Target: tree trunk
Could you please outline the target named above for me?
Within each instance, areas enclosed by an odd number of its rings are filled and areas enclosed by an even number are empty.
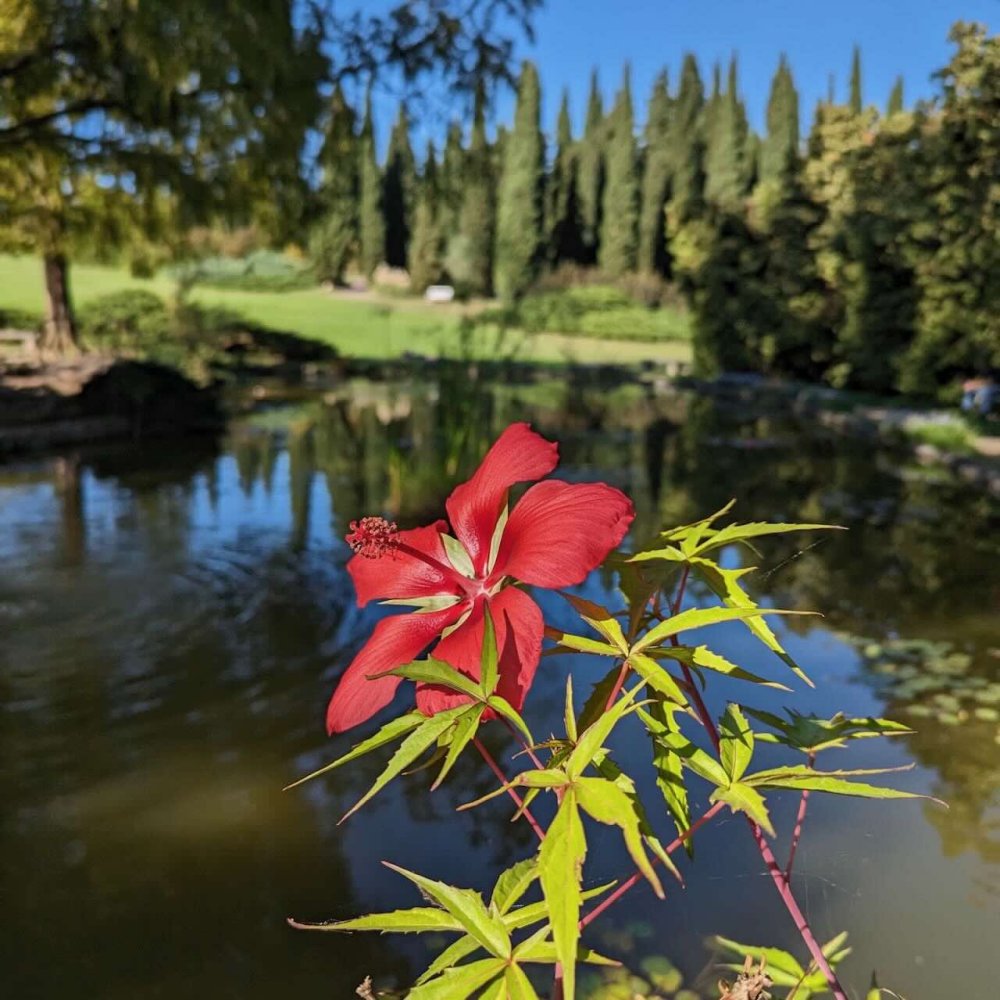
[[[68,277],[68,263],[65,256],[59,253],[51,253],[44,256],[44,270],[46,290],[46,317],[40,346],[44,355],[57,357],[75,353],[78,347],[77,334],[70,299]]]

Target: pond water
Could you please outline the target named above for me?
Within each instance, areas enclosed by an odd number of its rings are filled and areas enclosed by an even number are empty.
[[[386,987],[410,981],[427,959],[419,941],[294,932],[284,918],[327,919],[420,902],[381,859],[457,884],[486,888],[488,874],[533,850],[530,833],[501,799],[456,818],[451,809],[494,786],[479,758],[463,757],[446,786],[429,795],[425,774],[401,779],[342,827],[336,821],[376,773],[376,757],[287,793],[281,787],[345,751],[359,734],[325,738],[322,714],[336,679],[382,611],[355,607],[342,538],[352,517],[384,512],[406,525],[426,522],[507,422],[524,418],[561,443],[563,477],[612,481],[636,500],[635,538],[704,515],[737,496],[739,518],[836,522],[850,532],[778,539],[763,548],[756,592],[777,605],[825,612],[780,628],[787,646],[818,684],[790,695],[740,691],[752,705],[887,715],[917,726],[917,734],[833,753],[827,766],[917,765],[895,783],[947,799],[950,811],[924,803],[814,799],[796,866],[795,888],[821,941],[847,929],[855,950],[842,969],[859,997],[872,974],[911,1000],[992,997],[1000,919],[1000,515],[997,502],[874,448],[731,403],[582,380],[489,382],[462,371],[408,384],[358,381],[235,419],[221,442],[114,444],[0,467],[0,898],[5,918],[0,951],[4,995],[19,998],[348,997],[366,973]],[[741,821],[725,819],[699,834],[696,859],[662,904],[641,886],[594,928],[593,943],[637,966],[648,955],[668,955],[703,997],[716,996],[711,934],[802,950]],[[560,657],[544,660],[525,715],[536,726],[557,716],[568,670],[582,698],[602,671],[597,661]],[[783,679],[783,666],[736,624],[714,629],[714,647],[749,669]],[[594,884],[631,871],[616,836],[597,833],[592,840],[587,879]],[[645,741],[621,739],[615,756],[633,774],[647,766]],[[580,592],[613,603],[613,579],[596,573]],[[797,802],[792,795],[775,805],[775,822],[786,841]],[[570,625],[564,601],[542,593],[547,621]],[[514,753],[507,733],[488,727],[486,740],[501,759]]]

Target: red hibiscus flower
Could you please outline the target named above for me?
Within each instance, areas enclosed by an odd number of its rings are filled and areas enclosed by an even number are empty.
[[[558,447],[520,423],[509,426],[491,448],[472,477],[453,491],[445,505],[454,536],[449,538],[447,521],[401,532],[383,518],[369,517],[353,523],[347,539],[356,554],[348,564],[360,607],[377,598],[413,604],[420,610],[382,619],[342,677],[327,710],[327,727],[331,735],[362,723],[391,701],[401,678],[381,675],[414,660],[439,637],[434,656],[478,680],[485,610],[488,606],[495,626],[499,658],[498,693],[519,710],[532,683],[540,655],[544,621],[539,606],[516,582],[557,589],[580,583],[621,542],[634,516],[633,504],[622,492],[603,483],[573,484],[550,479],[530,487],[506,518],[508,490],[515,484],[540,479],[552,471],[558,462]],[[416,704],[428,716],[468,699],[434,685],[417,684]]]

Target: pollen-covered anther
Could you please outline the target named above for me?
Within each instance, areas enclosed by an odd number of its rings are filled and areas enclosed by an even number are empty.
[[[398,528],[396,523],[377,516],[367,516],[358,521],[350,521],[350,532],[346,537],[346,541],[354,552],[366,558],[377,558],[395,550],[398,545]]]

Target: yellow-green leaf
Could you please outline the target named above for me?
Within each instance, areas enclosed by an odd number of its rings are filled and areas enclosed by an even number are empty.
[[[719,733],[720,737],[720,760],[732,782],[737,782],[743,776],[752,757],[754,748],[754,734],[739,706],[731,703],[720,721]]]
[[[496,958],[488,958],[457,967],[447,969],[442,974],[411,989],[407,995],[408,1000],[466,1000],[502,973],[505,967],[505,962]]]
[[[775,833],[763,798],[756,789],[747,784],[737,782],[727,787],[720,787],[715,789],[709,798],[713,802],[720,801],[726,804],[735,812],[743,812],[773,837]]]

